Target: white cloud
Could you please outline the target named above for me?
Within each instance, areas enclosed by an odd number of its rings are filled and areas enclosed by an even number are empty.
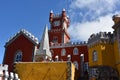
[[[80,23],[78,22],[71,24],[70,28],[69,29],[69,33],[71,34],[72,40],[83,40],[87,41],[89,37],[92,33],[97,33],[101,31],[104,32],[112,32],[113,31],[112,26],[114,23],[112,20],[112,14],[110,14],[106,16],[99,17],[99,19],[95,21],[87,22]]]
[[[80,40],[84,41],[83,40],[87,41],[89,37],[92,33],[97,33],[101,31],[106,32],[111,32],[113,31],[112,26],[115,23],[112,20],[112,16],[117,13],[119,13],[119,11],[117,9],[117,5],[119,0],[86,0],[88,1],[84,0],[73,0],[69,7],[70,7],[70,10],[69,10],[71,18],[71,25],[69,29],[69,30],[72,40]]]
[[[119,1],[120,0],[86,0],[88,1],[84,0],[76,0],[72,1],[72,3],[70,4],[70,8],[74,9],[79,8],[80,9],[84,8],[89,10],[91,11],[100,12],[98,11],[103,12],[110,11],[114,9],[115,9],[116,5]]]

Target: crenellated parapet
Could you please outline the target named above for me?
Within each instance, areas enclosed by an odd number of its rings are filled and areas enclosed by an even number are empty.
[[[113,19],[114,23],[114,25],[112,26],[113,30],[114,28],[116,32],[116,30],[120,25],[120,14],[115,14],[117,15],[114,15],[112,19]]]
[[[0,68],[0,80],[20,80],[20,79],[17,73],[9,72],[8,71],[8,65],[2,65],[1,63]]]
[[[64,30],[57,28],[59,29],[53,29],[48,31],[51,32],[56,32],[54,33],[59,32],[63,31]]]
[[[83,41],[79,42],[71,42],[64,44],[65,43],[52,44],[51,43],[50,48],[59,48],[66,47],[79,46],[87,45],[87,42],[85,41],[81,42]]]
[[[88,40],[88,47],[93,46],[99,45],[100,44],[104,44],[108,43],[109,44],[113,43],[113,34],[110,32],[106,33],[108,32],[100,32],[96,34],[92,34]]]
[[[66,13],[66,10],[64,9],[63,8],[62,13],[60,13],[54,14],[52,9],[50,12],[49,19],[50,24],[51,23],[52,23],[56,20],[61,20],[62,23],[64,21],[69,24],[68,25],[69,27],[70,21],[69,17]]]
[[[6,46],[10,43],[12,42],[10,41],[12,41],[18,37],[19,35],[23,34],[24,35],[29,39],[36,44],[38,44],[38,38],[37,38],[28,31],[24,29],[22,29],[19,31],[7,40],[5,47]]]
[[[7,72],[8,68],[8,65],[2,65],[1,63],[0,68],[0,72],[2,70],[6,70]]]

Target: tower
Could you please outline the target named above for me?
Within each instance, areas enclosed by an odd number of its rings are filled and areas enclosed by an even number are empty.
[[[114,25],[112,27],[114,30],[114,49],[115,59],[116,63],[115,61],[117,69],[119,73],[119,78],[120,76],[120,14],[115,15],[113,17]]]
[[[69,18],[66,14],[66,13],[65,9],[63,9],[61,14],[54,14],[52,10],[51,10],[49,18],[50,26],[49,35],[49,39],[50,41],[49,42],[54,44],[59,43],[66,43],[70,41],[70,37],[67,29],[68,29],[70,23]]]

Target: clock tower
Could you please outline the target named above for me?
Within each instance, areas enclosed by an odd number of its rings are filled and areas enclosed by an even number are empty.
[[[54,14],[52,10],[51,10],[49,18],[50,25],[49,36],[49,40],[51,44],[66,43],[68,43],[70,40],[70,36],[68,32],[68,29],[70,22],[69,18],[66,14],[66,13],[65,9],[63,9],[61,14]]]

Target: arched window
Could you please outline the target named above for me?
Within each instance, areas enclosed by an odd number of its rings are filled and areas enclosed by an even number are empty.
[[[94,50],[92,54],[93,56],[93,61],[97,61],[98,59],[98,54],[96,50]]]
[[[78,55],[78,51],[79,53],[78,48],[74,48],[73,53],[74,55]]]
[[[61,56],[65,56],[66,55],[66,51],[67,50],[63,49],[61,51]]]
[[[79,62],[75,61],[73,63],[75,66],[78,71],[78,63]]]
[[[15,62],[19,62],[22,61],[22,51],[20,50],[18,50],[15,55]]]

